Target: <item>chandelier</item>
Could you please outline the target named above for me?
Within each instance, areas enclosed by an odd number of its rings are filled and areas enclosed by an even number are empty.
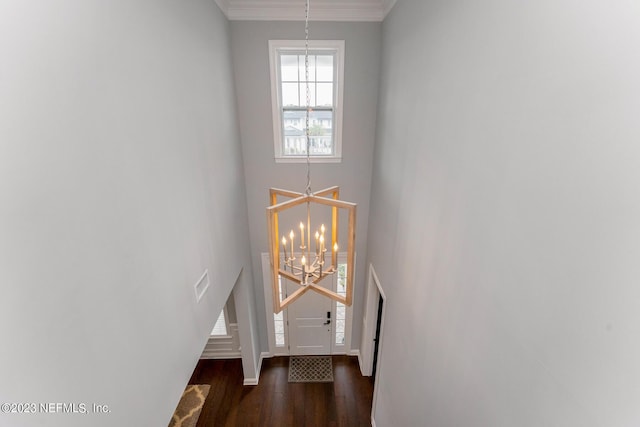
[[[310,132],[309,123],[311,111],[309,81],[309,0],[306,0],[305,17],[305,57],[306,109],[305,126],[307,173],[307,187],[303,193],[273,188],[270,189],[270,205],[267,209],[268,231],[274,313],[279,312],[308,291],[312,290],[348,306],[352,305],[355,245],[356,204],[339,200],[339,186],[332,187],[313,193],[311,189],[310,160]],[[338,253],[340,246],[346,244],[346,264],[345,295],[341,295],[321,285],[322,280],[336,273],[338,268]],[[284,211],[297,207],[306,206],[306,213],[299,222],[295,221],[296,232],[288,221],[290,231],[279,234],[284,227],[281,223],[281,214],[285,217]],[[280,296],[280,278],[289,280],[299,285],[299,288],[282,300]],[[330,215],[326,215],[328,227],[323,223],[312,222],[312,214],[323,208],[329,208]],[[339,245],[339,222],[342,217],[347,217],[346,238]],[[282,202],[279,197],[288,199]]]

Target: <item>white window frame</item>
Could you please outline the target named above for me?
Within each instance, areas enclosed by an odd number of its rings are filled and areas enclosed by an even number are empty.
[[[283,51],[299,52],[305,48],[305,40],[269,40],[269,47],[273,122],[274,140],[274,158],[277,163],[297,163],[306,162],[306,156],[285,156],[282,151],[283,145],[283,136],[282,127],[283,123],[281,99],[281,83],[278,56]],[[334,154],[330,156],[310,156],[310,161],[314,163],[337,163],[342,161],[342,133],[343,111],[344,75],[344,64],[345,44],[344,40],[309,40],[309,54],[325,51],[335,52],[336,63],[334,65],[334,123],[333,138]]]

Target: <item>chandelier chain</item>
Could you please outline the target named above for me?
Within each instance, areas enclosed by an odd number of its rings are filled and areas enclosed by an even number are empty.
[[[356,204],[338,200],[339,187],[332,187],[318,191],[322,196],[315,196],[311,191],[311,167],[310,154],[311,142],[310,117],[312,112],[311,91],[317,89],[310,86],[309,35],[309,18],[310,0],[305,0],[305,66],[306,100],[305,129],[306,143],[307,183],[306,194],[297,193],[298,197],[292,198],[292,192],[271,188],[270,193],[271,205],[267,208],[271,270],[272,292],[274,299],[274,313],[278,313],[306,292],[312,290],[330,298],[349,307],[352,301],[354,252],[355,240]],[[344,294],[316,285],[325,278],[338,272],[338,223],[339,211],[348,213],[346,249],[346,276],[344,280]],[[285,235],[279,236],[279,230],[282,224],[279,218],[279,213],[290,208],[296,208],[305,201],[307,205],[306,225],[302,220],[299,225],[300,231],[298,242],[292,228],[287,239]],[[311,203],[321,205],[322,209],[331,208],[331,222],[328,230],[323,223],[316,229],[313,238],[311,232]],[[286,279],[301,286],[283,300],[280,292],[280,279]],[[278,200],[278,196],[292,199],[284,202]],[[324,231],[328,231],[326,240]],[[315,75],[314,84],[317,79]]]
[[[306,112],[305,121],[306,151],[307,173],[307,181],[306,194],[311,196],[312,192],[311,190],[310,159],[310,131],[309,127],[310,119],[311,102],[310,98],[309,75],[309,16],[310,0],[306,0],[305,13],[305,71],[306,93]]]

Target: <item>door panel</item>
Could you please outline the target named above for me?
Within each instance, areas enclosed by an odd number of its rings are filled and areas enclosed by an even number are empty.
[[[290,355],[327,355],[331,354],[332,320],[327,318],[327,313],[331,314],[332,306],[332,300],[313,291],[308,291],[288,307],[289,333]],[[289,283],[291,293],[298,285]]]

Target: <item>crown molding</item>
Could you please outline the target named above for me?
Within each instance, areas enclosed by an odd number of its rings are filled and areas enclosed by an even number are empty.
[[[229,1],[230,0],[214,0],[215,2],[223,13],[228,17]]]
[[[305,5],[302,1],[264,0],[214,0],[229,20],[291,21],[303,21],[305,17]],[[382,22],[397,0],[359,0],[347,2],[343,0],[314,0],[311,9],[309,19],[313,21],[347,21]]]
[[[396,4],[397,0],[382,0],[383,14],[385,18],[387,15],[391,10],[394,6]]]

